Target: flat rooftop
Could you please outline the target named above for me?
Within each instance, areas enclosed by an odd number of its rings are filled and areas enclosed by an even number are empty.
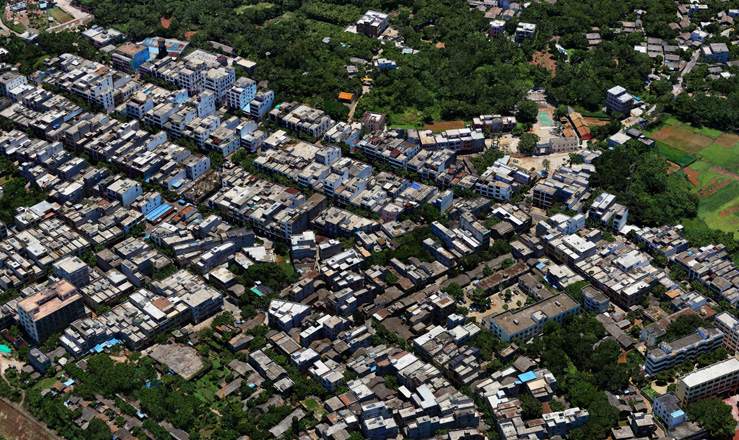
[[[547,319],[557,316],[569,310],[578,306],[578,303],[564,293],[560,293],[530,306],[514,312],[508,311],[502,313],[491,318],[497,325],[510,335],[535,325],[539,321],[544,317],[540,316],[543,312]]]
[[[176,344],[169,344],[165,345],[157,345],[147,354],[154,360],[161,364],[165,364],[176,374],[186,380],[190,379],[199,371],[203,368],[203,363],[197,352],[194,348],[188,346]]]
[[[19,302],[17,306],[33,316],[33,320],[37,321],[55,312],[60,309],[68,306],[81,298],[81,296],[73,285],[65,280],[62,280]]]
[[[681,380],[690,388],[694,387],[703,383],[709,382],[733,373],[739,371],[739,359],[735,358],[730,358],[730,359],[723,361],[685,375]]]

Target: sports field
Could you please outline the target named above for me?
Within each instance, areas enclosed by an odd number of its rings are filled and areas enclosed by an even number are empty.
[[[698,215],[709,227],[735,233],[739,239],[739,135],[708,128],[696,128],[670,117],[663,126],[646,134],[656,140],[657,149],[669,161],[680,166],[679,172],[672,166],[671,171],[686,177],[686,188],[691,192],[697,194],[700,199]]]
[[[548,113],[544,112],[539,112],[538,115],[539,122],[541,126],[552,126],[555,124],[554,123],[551,117]]]

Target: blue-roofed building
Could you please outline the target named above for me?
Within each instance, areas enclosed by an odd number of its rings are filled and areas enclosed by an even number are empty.
[[[534,380],[537,378],[536,373],[533,371],[529,371],[518,376],[520,382],[523,383],[530,382],[528,381]]]
[[[688,420],[687,415],[680,406],[680,399],[673,393],[668,393],[660,396],[655,399],[653,405],[653,414],[658,417],[661,422],[669,429],[679,425]]]

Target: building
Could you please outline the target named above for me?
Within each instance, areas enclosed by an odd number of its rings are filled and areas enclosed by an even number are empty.
[[[515,39],[516,43],[521,44],[527,39],[533,37],[536,32],[536,25],[531,23],[519,22],[515,34]]]
[[[106,196],[111,200],[116,200],[120,201],[122,205],[127,206],[134,202],[143,193],[141,184],[139,182],[129,179],[118,179],[106,188]]]
[[[365,35],[370,37],[375,38],[381,35],[387,27],[389,23],[389,18],[388,14],[383,13],[371,10],[369,10],[357,21],[356,25],[357,33]]]
[[[679,339],[669,342],[662,342],[655,348],[648,351],[646,357],[645,370],[647,374],[652,375],[662,370],[672,368],[682,363],[687,360],[691,360],[696,358],[701,354],[709,352],[718,348],[722,345],[724,337],[724,333],[717,329],[700,327],[696,332]]]
[[[733,357],[690,373],[677,380],[677,387],[676,396],[680,399],[681,405],[684,408],[691,403],[705,398],[727,394],[731,394],[739,391],[739,360]]]
[[[362,123],[362,130],[371,131],[380,131],[384,130],[385,126],[385,114],[367,111],[363,114]]]
[[[256,98],[256,82],[249,78],[241,77],[236,80],[231,88],[227,91],[226,100],[229,108],[248,112],[250,103]]]
[[[628,117],[630,112],[634,106],[635,98],[625,90],[626,89],[620,86],[615,86],[607,91],[606,102],[606,108],[609,113],[620,113],[624,117]]]
[[[0,76],[0,96],[9,96],[9,91],[19,86],[23,86],[28,84],[26,77],[15,71],[5,71]]]
[[[83,298],[74,286],[66,280],[62,280],[47,287],[37,293],[26,298],[19,302],[17,307],[18,321],[32,340],[38,343],[53,334],[62,331],[72,322],[82,317],[85,312]]]
[[[489,25],[490,31],[490,38],[494,38],[505,33],[505,21],[501,20],[492,20]]]
[[[249,113],[254,119],[261,120],[264,116],[272,107],[274,100],[274,91],[267,89],[263,89],[258,91],[254,99],[250,102],[249,107]]]
[[[81,33],[82,37],[92,43],[96,48],[101,48],[109,45],[119,38],[123,37],[123,34],[112,28],[104,29],[99,26],[95,25]]]
[[[112,55],[112,62],[115,69],[129,73],[134,73],[148,60],[150,55],[149,48],[146,46],[133,43],[125,43],[115,50]]]
[[[616,196],[605,192],[598,195],[588,211],[588,217],[615,232],[619,232],[627,223],[628,213],[628,208],[616,202]]]
[[[494,316],[489,316],[484,319],[489,329],[497,336],[505,342],[509,342],[515,339],[526,341],[542,332],[545,323],[549,321],[562,322],[566,317],[580,314],[580,305],[563,292],[537,303],[514,312],[507,311]]]
[[[37,348],[34,348],[29,351],[28,356],[28,361],[39,373],[44,374],[51,365],[51,361],[47,355]]]
[[[77,288],[81,288],[88,284],[90,280],[89,273],[89,266],[79,258],[72,255],[70,255],[56,262],[51,266],[55,277],[65,280],[72,284]]]
[[[680,407],[680,399],[673,393],[666,393],[654,399],[652,411],[655,416],[666,426],[668,430],[683,423],[688,420],[687,415],[684,410]]]
[[[311,311],[311,307],[303,304],[280,300],[271,300],[268,311],[268,322],[270,326],[287,332],[296,327],[299,327],[303,319],[309,316]]]
[[[702,56],[706,62],[725,63],[728,61],[729,50],[725,43],[711,43],[706,45],[701,48]]]
[[[584,301],[584,307],[586,311],[592,311],[599,314],[601,313],[605,313],[609,310],[610,302],[606,295],[595,287],[589,285],[582,288],[581,291]]]
[[[194,181],[211,168],[209,156],[205,155],[197,154],[186,157],[181,163],[185,170],[187,178]]]
[[[736,352],[739,348],[739,320],[727,311],[725,311],[714,317],[714,323],[718,329],[724,333],[724,338],[723,343],[725,348],[731,352]]]
[[[316,139],[321,138],[333,124],[331,118],[322,111],[310,107],[296,102],[284,103],[277,106],[269,112],[268,117],[269,121],[286,128],[296,131],[306,133]]]
[[[221,67],[214,69],[209,69],[203,76],[203,85],[205,90],[212,92],[215,96],[217,105],[224,102],[226,95],[236,79],[235,74],[235,69],[232,67]]]

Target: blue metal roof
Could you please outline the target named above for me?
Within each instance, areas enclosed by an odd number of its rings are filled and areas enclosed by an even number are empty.
[[[518,377],[521,382],[524,383],[536,379],[536,375],[534,372],[530,371],[519,375]]]

